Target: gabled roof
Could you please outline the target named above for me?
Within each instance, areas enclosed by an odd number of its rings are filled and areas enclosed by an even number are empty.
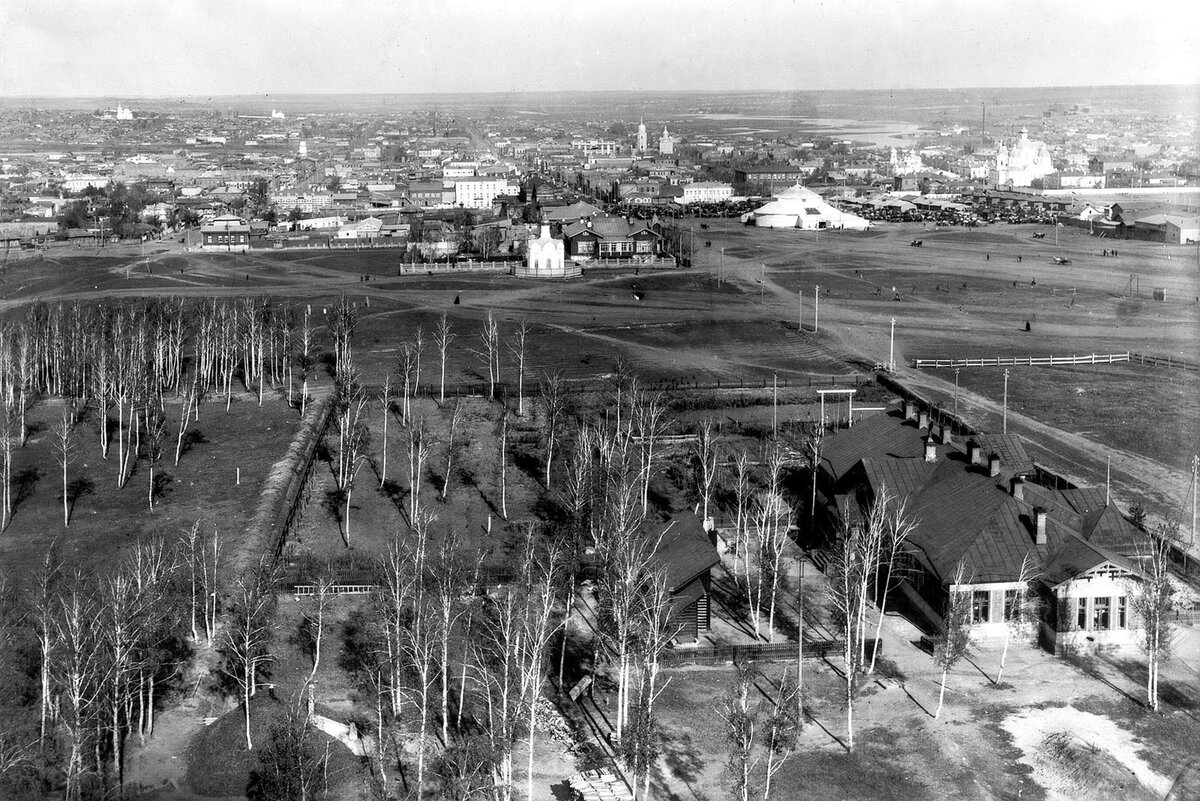
[[[983,464],[970,464],[964,445],[937,445],[935,462],[924,461],[923,431],[896,411],[863,420],[853,428],[825,439],[822,469],[832,480],[845,486],[847,476],[876,496],[883,486],[906,502],[906,512],[916,524],[907,542],[930,573],[946,583],[962,562],[972,583],[1015,581],[1026,558],[1058,583],[1109,561],[1122,566],[1130,564],[1115,552],[1128,543],[1131,526],[1093,490],[1059,490],[1025,481],[1021,498],[1013,497],[1010,474],[1033,471],[1019,438],[997,435],[977,437],[987,456],[989,447],[1010,463],[1006,474],[992,478]],[[1046,511],[1045,544],[1037,544],[1036,510]]]
[[[569,220],[579,220],[592,217],[600,213],[599,209],[581,200],[571,205],[558,207],[542,207],[542,213],[547,222],[561,222]]]
[[[1009,477],[1016,475],[1027,475],[1035,472],[1035,467],[1031,458],[1027,453],[1019,436],[1006,434],[988,434],[984,433],[971,438],[982,448],[982,457],[986,460],[993,452],[1000,457],[1000,466],[1002,475]]]
[[[1073,535],[1055,552],[1046,561],[1042,570],[1041,581],[1053,588],[1086,572],[1109,564],[1137,575],[1141,573],[1137,566],[1128,559],[1095,544],[1087,542]]]
[[[674,594],[680,593],[719,562],[719,556],[715,547],[698,516],[689,510],[675,516],[665,531],[652,558],[659,565],[665,566],[669,591]]]
[[[840,481],[860,460],[886,456],[905,458],[922,457],[924,451],[923,438],[925,433],[915,425],[915,421],[904,421],[899,410],[894,409],[885,414],[876,414],[857,422],[852,428],[828,435],[823,438],[821,449],[821,469],[835,482]]]

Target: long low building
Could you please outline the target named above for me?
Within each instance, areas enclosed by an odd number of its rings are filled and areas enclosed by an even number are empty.
[[[828,229],[843,230],[867,230],[871,225],[869,221],[849,212],[840,210],[830,205],[816,193],[800,185],[796,185],[778,194],[775,199],[760,208],[741,217],[743,223],[767,228],[796,228],[808,230]]]

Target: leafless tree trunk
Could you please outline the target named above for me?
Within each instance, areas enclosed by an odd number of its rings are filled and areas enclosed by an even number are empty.
[[[445,381],[448,350],[456,335],[452,333],[451,328],[447,315],[443,313],[440,318],[434,334],[434,341],[439,353],[440,363],[439,403],[445,403]]]
[[[1140,645],[1147,657],[1147,704],[1154,712],[1159,710],[1158,680],[1161,665],[1170,658],[1173,629],[1170,613],[1173,607],[1173,587],[1170,575],[1171,547],[1178,539],[1178,527],[1174,524],[1160,524],[1151,532],[1147,533],[1139,551],[1142,575],[1136,585],[1131,600],[1133,610],[1142,622],[1142,641]]]
[[[64,405],[60,418],[55,422],[53,431],[55,436],[54,446],[61,470],[63,514],[64,527],[68,527],[70,520],[70,496],[68,482],[68,467],[75,459],[74,440],[75,417],[74,412],[68,405]]]
[[[425,463],[428,457],[429,447],[423,419],[418,419],[408,426],[408,451],[410,492],[409,517],[410,526],[415,524],[420,508],[420,487]]]
[[[381,464],[380,475],[380,488],[384,486],[387,480],[388,454],[388,425],[391,414],[393,401],[391,386],[391,374],[385,376],[385,381],[381,392],[380,399],[382,411],[382,436],[380,444],[380,460]]]
[[[566,405],[565,388],[561,375],[556,371],[545,376],[541,384],[541,392],[546,414],[546,449],[545,484],[548,490],[551,485],[552,466],[555,444],[556,446],[559,422]]]
[[[448,492],[452,473],[455,448],[455,439],[461,416],[461,402],[456,401],[452,413],[448,429],[446,459],[446,464],[441,497],[444,501],[448,496]]]
[[[270,620],[275,600],[274,591],[275,575],[267,557],[263,557],[257,566],[239,577],[235,586],[234,605],[226,637],[227,655],[223,669],[239,689],[244,710],[245,736],[248,751],[252,750],[250,701],[256,693],[258,670],[273,659],[268,650],[271,634]]]
[[[709,508],[716,480],[720,458],[720,434],[714,431],[712,421],[708,419],[702,421],[698,429],[695,451],[697,488],[701,497],[702,521],[710,520]]]
[[[499,337],[498,326],[493,313],[489,310],[484,325],[479,333],[482,349],[474,352],[478,359],[486,363],[488,376],[489,387],[488,396],[490,400],[495,398],[495,385],[499,379],[498,371],[499,361]]]
[[[523,380],[525,369],[526,346],[529,329],[527,322],[522,317],[514,335],[514,341],[509,343],[509,349],[517,359],[518,379],[518,395],[517,416],[524,416]]]
[[[506,455],[508,435],[508,411],[503,409],[500,415],[499,438],[500,443],[499,464],[500,504],[501,515],[504,519],[508,520],[507,503],[507,459]]]
[[[320,664],[322,643],[324,634],[326,613],[334,597],[335,577],[331,566],[327,562],[319,571],[315,578],[315,589],[313,596],[315,603],[315,611],[306,615],[308,627],[310,632],[313,646],[313,665],[306,684],[311,685],[314,680]]]

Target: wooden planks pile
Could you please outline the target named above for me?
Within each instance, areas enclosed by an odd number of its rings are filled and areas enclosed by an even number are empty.
[[[571,786],[576,792],[582,801],[634,801],[634,797],[623,780],[610,771],[587,771],[574,775],[568,779]]]

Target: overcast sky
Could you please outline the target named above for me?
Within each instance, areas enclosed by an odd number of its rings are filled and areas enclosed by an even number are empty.
[[[1200,83],[1200,3],[1195,0],[803,0],[502,0],[0,0],[0,96],[118,96],[295,93],[375,93],[568,90],[686,90],[895,88]]]

